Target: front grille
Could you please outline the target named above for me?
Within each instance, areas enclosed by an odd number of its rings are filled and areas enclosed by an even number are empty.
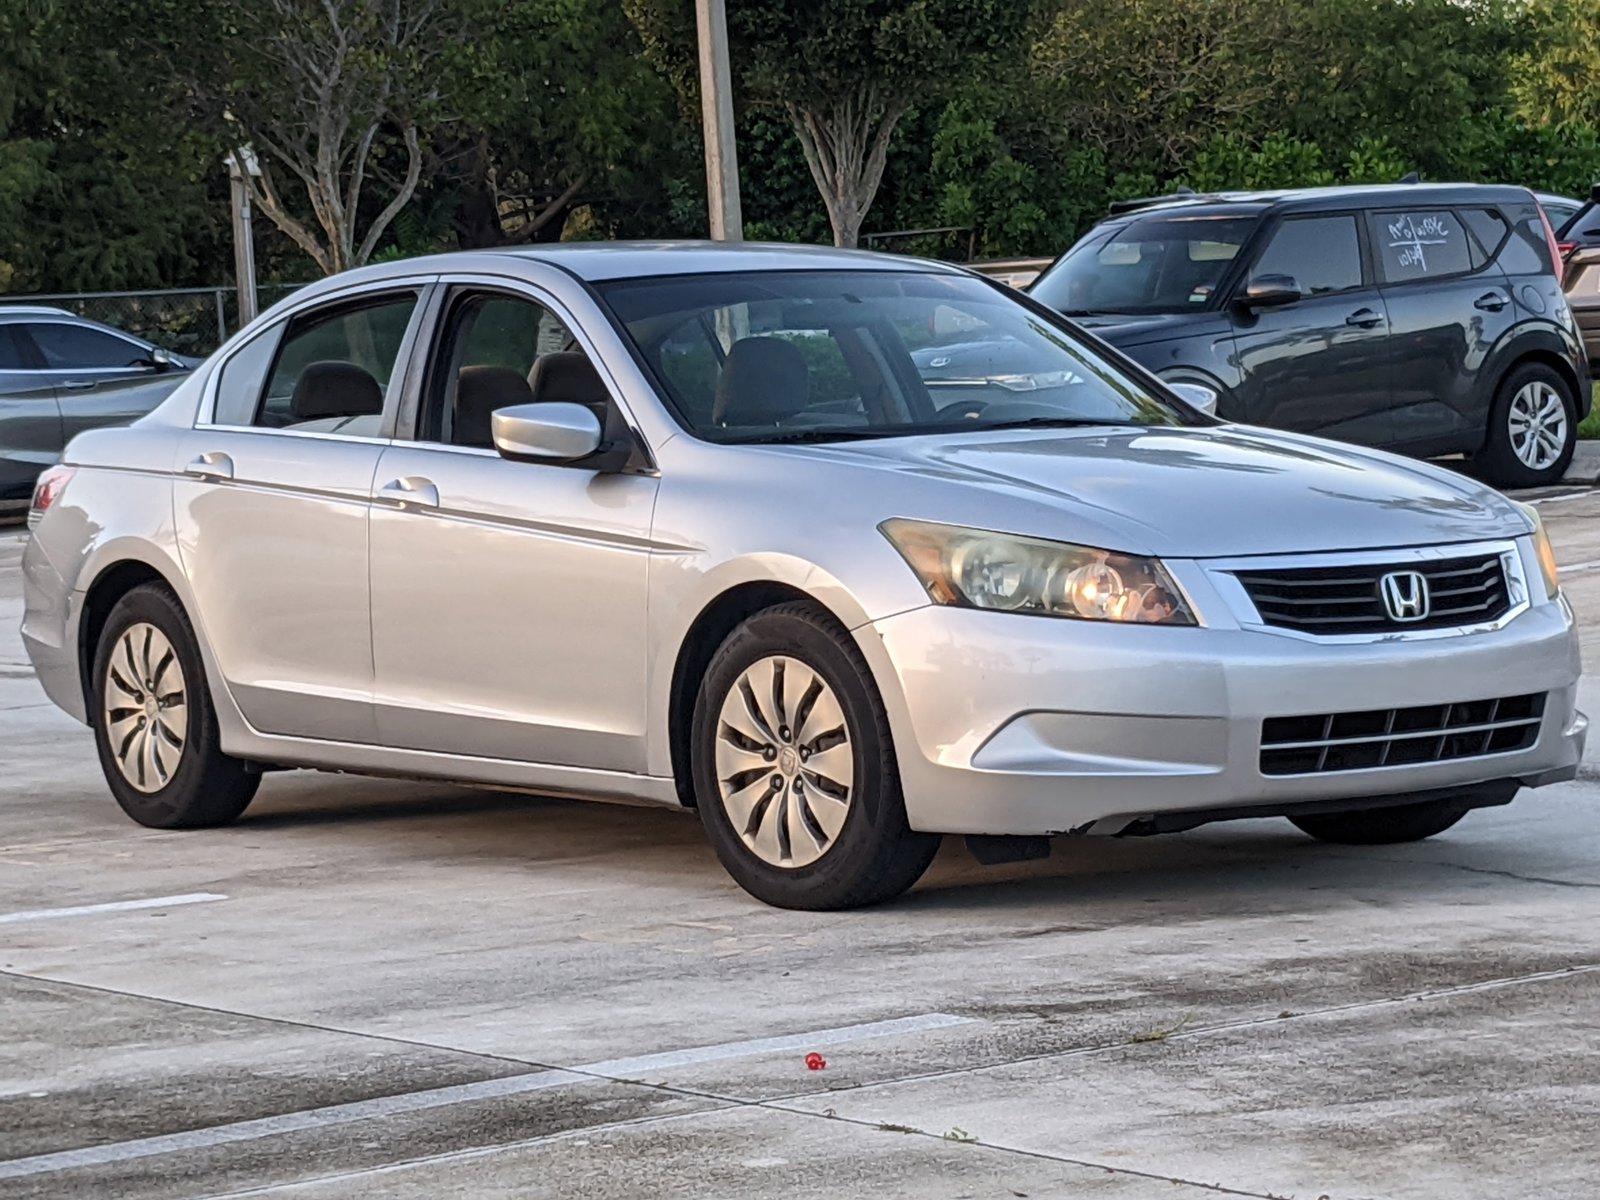
[[[1502,698],[1368,711],[1267,718],[1263,723],[1260,768],[1263,775],[1280,776],[1422,764],[1511,752],[1530,748],[1536,741],[1545,703],[1544,693]]]
[[[1458,627],[1496,620],[1510,610],[1510,594],[1500,552],[1417,562],[1237,571],[1236,576],[1248,593],[1264,624],[1321,635],[1376,633]],[[1394,621],[1386,609],[1380,590],[1382,577],[1394,571],[1416,571],[1426,578],[1430,604],[1428,613],[1422,620]]]

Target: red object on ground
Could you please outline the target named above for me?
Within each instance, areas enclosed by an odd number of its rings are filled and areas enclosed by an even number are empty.
[[[805,1064],[808,1069],[814,1071],[820,1071],[826,1067],[826,1061],[820,1053],[812,1052],[805,1056]]]

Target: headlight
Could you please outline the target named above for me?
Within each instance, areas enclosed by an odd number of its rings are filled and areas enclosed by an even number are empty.
[[[1530,518],[1534,526],[1533,535],[1533,542],[1546,590],[1547,598],[1554,599],[1558,596],[1560,587],[1558,563],[1538,510],[1533,506],[1519,503],[1518,507]]]
[[[912,568],[935,603],[1072,618],[1148,624],[1193,625],[1197,623],[1169,574],[1158,560],[1046,540],[895,517],[879,527]]]

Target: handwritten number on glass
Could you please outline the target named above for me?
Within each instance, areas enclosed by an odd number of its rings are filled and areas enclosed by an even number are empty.
[[[1423,272],[1427,270],[1425,246],[1447,245],[1452,230],[1443,213],[1418,216],[1402,214],[1387,224],[1390,250],[1397,252],[1397,266]]]

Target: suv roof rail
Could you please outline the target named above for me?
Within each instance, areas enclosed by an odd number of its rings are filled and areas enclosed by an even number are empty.
[[[1176,200],[1200,198],[1200,194],[1187,185],[1181,185],[1172,192],[1162,195],[1128,198],[1111,202],[1108,206],[1108,214],[1115,215],[1137,211],[1141,209],[1171,202]]]

